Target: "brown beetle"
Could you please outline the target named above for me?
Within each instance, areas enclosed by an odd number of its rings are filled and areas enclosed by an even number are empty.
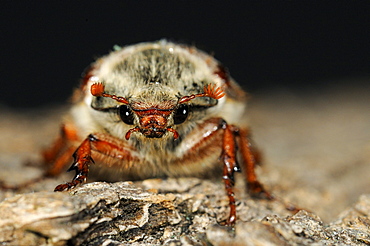
[[[241,168],[245,174],[249,192],[254,195],[263,195],[271,199],[270,193],[266,192],[256,177],[254,152],[250,144],[248,127],[243,123],[246,107],[246,94],[229,76],[220,63],[211,56],[195,48],[163,41],[143,43],[125,47],[97,60],[86,74],[81,86],[74,95],[74,103],[62,127],[61,135],[50,149],[44,153],[45,161],[53,164],[47,174],[56,175],[65,169],[72,154],[75,160],[68,170],[76,170],[76,175],[72,181],[55,187],[55,191],[68,190],[86,181],[90,163],[97,162],[95,168],[121,179],[141,179],[153,177],[168,177],[191,176],[202,177],[212,175],[218,170],[222,170],[225,187],[230,203],[230,215],[226,224],[231,225],[235,223],[236,217],[235,199],[233,191],[234,181],[234,172],[241,171],[236,157],[240,154]]]

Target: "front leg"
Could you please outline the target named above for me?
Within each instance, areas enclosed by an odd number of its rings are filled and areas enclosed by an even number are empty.
[[[107,167],[120,166],[124,161],[126,168],[134,162],[138,162],[138,158],[135,150],[124,142],[107,134],[96,133],[94,134],[90,134],[80,145],[73,154],[74,161],[68,171],[75,170],[76,174],[72,181],[67,183],[58,185],[55,189],[55,191],[59,191],[68,190],[86,181],[89,170],[89,164],[94,163],[94,159]]]
[[[67,171],[76,170],[76,174],[72,181],[67,183],[58,185],[54,190],[55,191],[59,191],[68,190],[86,181],[89,169],[89,164],[94,162],[91,156],[91,143],[97,139],[94,136],[90,134],[81,144],[73,154],[74,160],[73,164],[71,166]]]
[[[240,172],[240,168],[236,156],[237,148],[239,146],[244,164],[243,168],[245,173],[249,192],[251,195],[271,199],[275,199],[269,192],[265,190],[262,184],[258,180],[255,171],[255,165],[256,163],[253,151],[250,144],[248,132],[233,125],[228,125],[225,121],[221,125],[224,131],[223,138],[222,153],[221,158],[223,162],[223,178],[226,190],[229,200],[230,214],[226,224],[230,226],[234,225],[236,220],[236,210],[235,199],[233,190],[234,184],[234,172]],[[237,137],[239,137],[238,146],[236,141]]]
[[[223,178],[225,186],[225,189],[227,193],[229,200],[230,213],[226,224],[230,226],[234,225],[236,220],[236,210],[235,199],[233,189],[235,183],[234,178],[234,172],[239,172],[240,168],[237,162],[236,155],[236,147],[235,134],[235,130],[233,126],[229,125],[224,121],[222,124],[222,129],[224,129],[223,141],[221,158],[224,164],[223,169]]]

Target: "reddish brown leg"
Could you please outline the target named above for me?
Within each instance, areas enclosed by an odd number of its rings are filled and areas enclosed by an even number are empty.
[[[257,179],[257,177],[255,171],[255,167],[256,163],[254,155],[251,148],[251,144],[248,138],[249,136],[248,131],[241,129],[240,128],[239,133],[240,138],[239,142],[241,152],[245,165],[244,171],[246,176],[248,189],[250,193],[254,196],[261,197],[269,199],[273,199],[274,198],[270,193],[266,191],[262,185]]]
[[[231,226],[235,224],[236,218],[236,212],[235,199],[233,190],[234,182],[234,172],[241,171],[237,163],[236,156],[236,149],[235,136],[233,127],[227,124],[228,123],[223,123],[224,134],[223,139],[222,154],[221,158],[222,158],[224,164],[223,171],[223,178],[225,186],[226,191],[229,199],[230,213],[228,220],[226,222],[227,225]]]
[[[248,131],[243,129],[238,129],[237,127],[223,123],[222,128],[224,129],[223,150],[222,158],[224,162],[223,177],[230,204],[230,214],[226,224],[229,225],[234,225],[236,218],[236,210],[234,194],[232,189],[234,185],[234,172],[241,171],[236,160],[236,152],[237,148],[235,140],[235,136],[239,136],[239,146],[244,164],[244,171],[247,181],[247,185],[250,193],[254,196],[271,200],[276,200],[281,202],[285,205],[286,209],[295,213],[301,209],[291,204],[287,204],[269,193],[258,180],[255,171],[256,162],[255,157],[256,151],[252,148],[248,137],[249,137]]]
[[[74,159],[74,163],[72,165],[67,171],[76,170],[76,174],[72,181],[67,183],[58,185],[54,190],[55,191],[61,191],[70,189],[81,183],[85,182],[87,177],[89,164],[93,161],[91,157],[91,142],[95,140],[95,138],[91,135],[89,135],[81,144],[74,153],[73,155]]]
[[[90,134],[81,144],[76,150],[73,155],[74,161],[68,171],[75,170],[76,174],[72,181],[67,183],[58,185],[55,189],[55,191],[59,191],[68,190],[86,181],[89,170],[89,165],[94,162],[92,158],[92,150],[96,151],[96,153],[102,154],[107,157],[111,157],[115,159],[120,159],[130,161],[137,159],[131,155],[129,150],[123,147],[120,142],[115,139],[108,136],[102,135],[94,135]]]

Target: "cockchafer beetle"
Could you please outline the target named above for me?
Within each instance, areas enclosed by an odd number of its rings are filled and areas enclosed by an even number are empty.
[[[254,195],[262,195],[268,198],[272,197],[262,186],[255,174],[256,152],[251,145],[248,127],[243,120],[246,114],[247,95],[241,88],[228,74],[225,68],[213,57],[193,47],[160,40],[156,42],[147,42],[121,48],[99,59],[90,66],[82,81],[81,87],[76,90],[73,97],[73,105],[62,126],[60,135],[51,148],[44,152],[45,163],[53,163],[46,175],[57,175],[66,168],[72,155],[75,160],[68,170],[75,170],[76,174],[72,181],[55,187],[55,191],[68,190],[86,181],[90,164],[96,162],[95,168],[104,173],[108,173],[120,179],[143,179],[153,177],[173,177],[188,176],[205,177],[219,173],[223,178],[230,205],[230,214],[226,224],[233,225],[236,219],[236,208],[233,190],[234,182],[234,172],[244,171],[249,192]]]

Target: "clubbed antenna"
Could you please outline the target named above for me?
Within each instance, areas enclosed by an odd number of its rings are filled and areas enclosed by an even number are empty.
[[[180,104],[183,103],[187,102],[195,98],[200,97],[209,97],[217,100],[225,96],[225,92],[219,87],[217,87],[213,84],[208,84],[208,86],[204,86],[204,93],[189,95],[191,96],[183,96],[179,101]]]
[[[92,95],[94,96],[101,97],[108,97],[113,99],[121,103],[128,104],[130,103],[123,97],[121,97],[114,95],[109,94],[104,92],[105,88],[103,84],[99,82],[100,83],[95,83],[91,86],[90,90]]]

